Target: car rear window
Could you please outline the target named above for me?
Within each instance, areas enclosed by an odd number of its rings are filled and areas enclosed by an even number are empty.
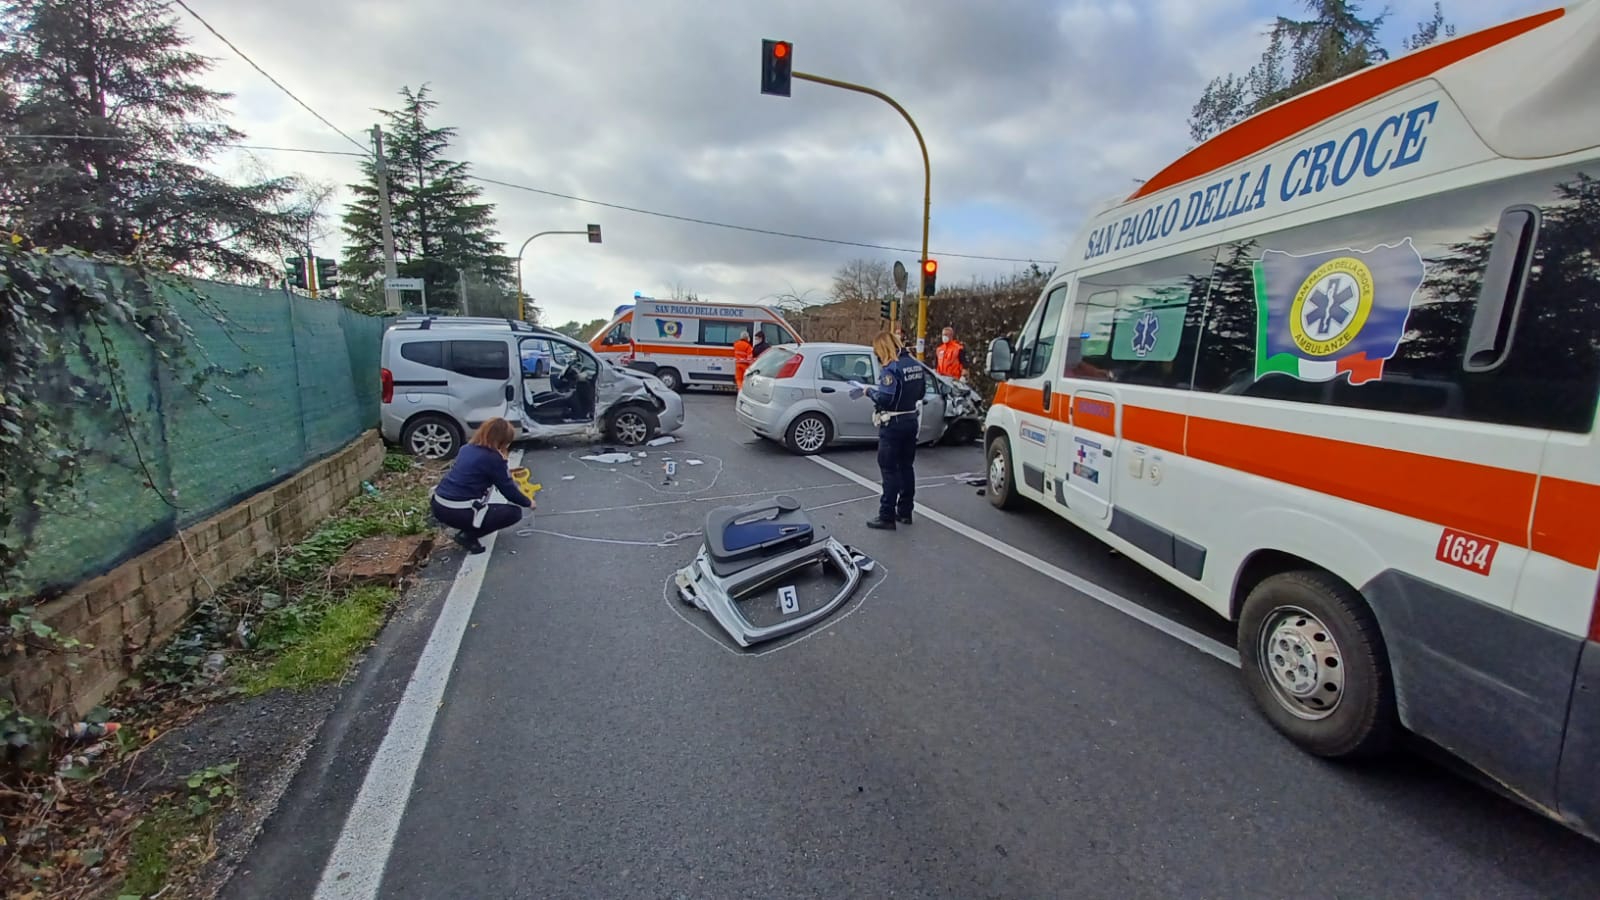
[[[777,347],[773,347],[761,354],[747,371],[747,375],[759,375],[772,376],[786,362],[796,354],[792,351]]]

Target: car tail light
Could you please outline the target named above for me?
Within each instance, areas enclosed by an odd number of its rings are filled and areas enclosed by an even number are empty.
[[[392,372],[386,368],[381,368],[380,373],[382,403],[387,404],[392,402],[394,391],[394,381]]]
[[[786,360],[774,375],[774,379],[785,379],[793,377],[798,371],[803,361],[803,355],[796,353]]]

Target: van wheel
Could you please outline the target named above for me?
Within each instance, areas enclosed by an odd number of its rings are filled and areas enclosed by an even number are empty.
[[[1013,459],[1008,437],[1002,433],[995,436],[988,444],[986,454],[988,490],[987,495],[991,505],[1004,510],[1014,510],[1020,507],[1022,499],[1015,490]]]
[[[677,392],[681,392],[683,385],[682,378],[678,371],[672,368],[660,368],[654,373],[663,383],[668,389]]]
[[[627,405],[611,413],[607,420],[606,427],[607,436],[614,442],[626,446],[636,446],[646,442],[655,436],[659,428],[659,420],[655,413],[647,408],[639,405]]]
[[[1315,755],[1332,758],[1358,758],[1379,755],[1390,746],[1397,728],[1396,704],[1385,644],[1376,621],[1358,593],[1326,572],[1307,570],[1282,573],[1265,579],[1249,593],[1239,618],[1237,643],[1244,676],[1254,697],[1273,726],[1292,741]]]
[[[832,441],[833,433],[831,424],[824,415],[814,412],[808,412],[799,416],[790,424],[785,434],[785,445],[793,452],[808,456],[818,454]]]
[[[436,414],[424,414],[411,419],[404,428],[401,437],[401,446],[414,455],[429,460],[450,460],[456,456],[463,441],[461,429],[453,419]]]

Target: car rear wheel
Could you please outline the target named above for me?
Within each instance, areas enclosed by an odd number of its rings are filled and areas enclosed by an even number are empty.
[[[418,457],[433,460],[450,460],[456,456],[462,443],[462,433],[460,427],[450,418],[435,414],[426,414],[415,417],[406,424],[401,436],[401,444],[409,452]]]
[[[628,446],[636,446],[644,443],[656,436],[659,426],[659,419],[653,411],[638,405],[627,405],[613,412],[608,418],[606,426],[607,435],[613,442]]]
[[[814,412],[807,412],[797,417],[789,426],[785,435],[785,444],[791,451],[804,455],[814,455],[822,451],[832,440],[832,426],[824,415]]]
[[[1397,729],[1396,705],[1384,641],[1375,618],[1358,593],[1326,572],[1308,570],[1286,572],[1266,578],[1249,593],[1239,617],[1238,644],[1243,675],[1254,697],[1273,726],[1299,746],[1316,755],[1333,758],[1373,757],[1388,748]]]
[[[682,377],[676,369],[670,368],[658,368],[654,374],[659,378],[668,389],[680,393],[683,387]]]

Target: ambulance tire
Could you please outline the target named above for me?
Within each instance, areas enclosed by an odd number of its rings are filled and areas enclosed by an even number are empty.
[[[653,374],[662,381],[665,386],[671,391],[681,393],[684,387],[682,377],[676,369],[669,367],[663,367],[657,369]]]
[[[1008,437],[1003,433],[998,433],[989,442],[986,449],[987,497],[992,506],[1004,510],[1017,510],[1023,505],[1023,499],[1016,490],[1013,457]]]
[[[1338,759],[1360,759],[1382,755],[1393,744],[1398,728],[1395,697],[1386,646],[1375,617],[1359,594],[1339,579],[1319,570],[1295,570],[1267,577],[1249,593],[1239,616],[1237,642],[1243,676],[1256,702],[1274,727],[1304,750],[1319,756]]]

